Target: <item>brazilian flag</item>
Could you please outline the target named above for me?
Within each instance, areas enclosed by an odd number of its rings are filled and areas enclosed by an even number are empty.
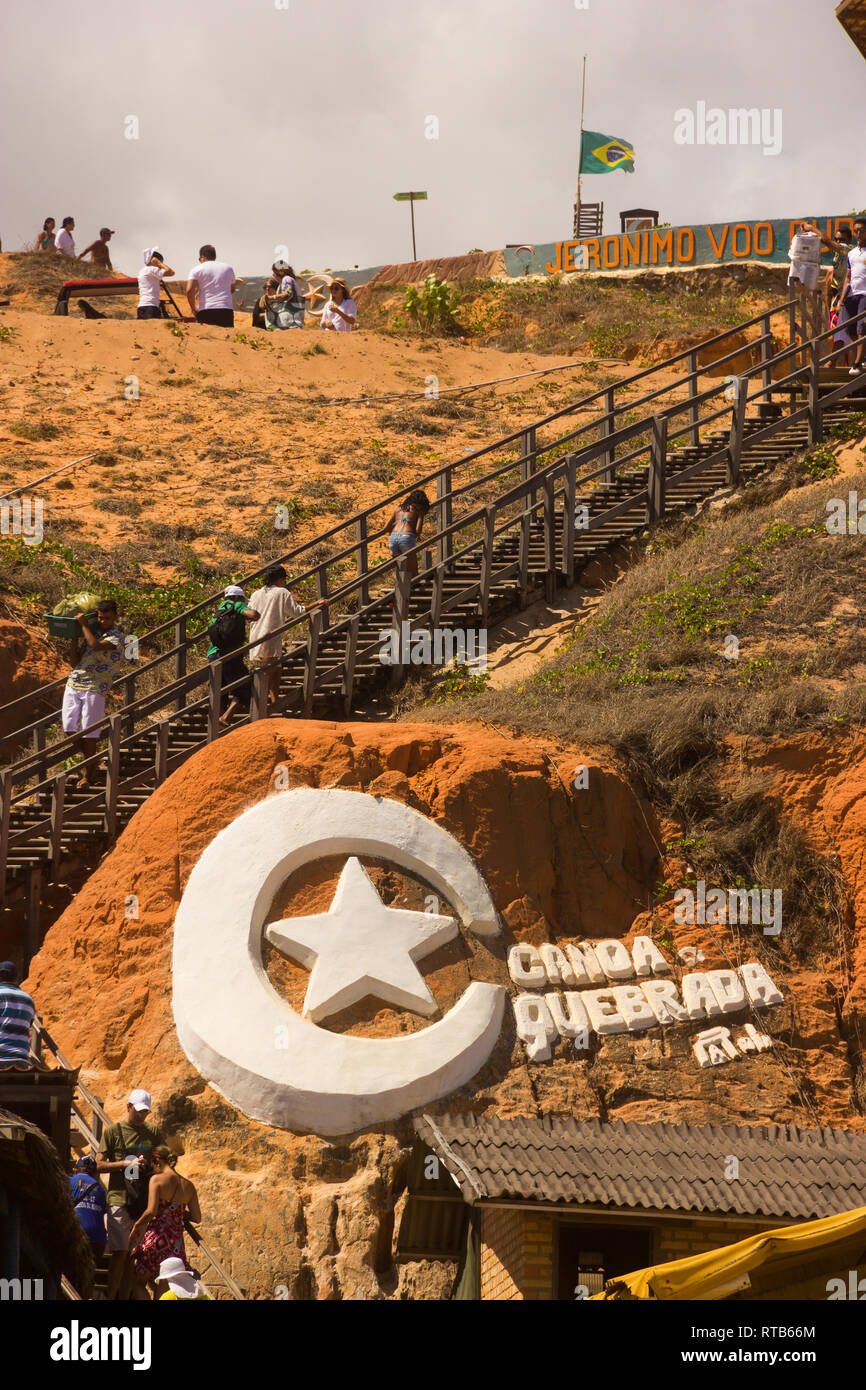
[[[634,172],[634,149],[629,141],[608,136],[595,132],[584,130],[582,134],[580,170],[580,174],[600,174],[622,169],[627,172]]]

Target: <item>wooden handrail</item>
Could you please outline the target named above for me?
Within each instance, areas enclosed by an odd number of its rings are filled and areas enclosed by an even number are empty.
[[[556,586],[556,508],[563,503],[563,562],[566,575],[574,573],[574,505],[578,488],[610,480],[618,468],[630,490],[589,519],[590,532],[645,505],[649,523],[665,514],[665,475],[685,481],[724,460],[729,483],[737,480],[748,406],[780,388],[809,387],[811,406],[795,409],[766,424],[749,421],[748,438],[758,443],[808,416],[810,440],[821,432],[824,408],[816,387],[822,341],[833,336],[829,329],[810,343],[807,361],[767,387],[767,378],[780,363],[803,354],[804,344],[793,344],[767,357],[766,333],[760,337],[760,362],[700,392],[693,372],[687,398],[664,405],[654,414],[613,430],[611,413],[577,428],[562,439],[539,446],[534,429],[523,431],[523,455],[493,469],[492,478],[520,472],[520,481],[443,525],[423,542],[427,552],[424,569],[411,580],[400,557],[369,567],[329,592],[323,575],[319,583],[330,607],[360,597],[361,607],[323,625],[321,607],[285,622],[273,635],[306,630],[306,640],[292,645],[282,658],[284,668],[298,667],[296,697],[307,714],[318,687],[337,678],[349,708],[356,662],[375,650],[378,641],[359,641],[359,625],[383,611],[396,580],[395,610],[382,613],[386,627],[407,610],[410,592],[423,599],[415,621],[436,623],[442,614],[476,598],[485,617],[491,586],[504,576],[517,578],[523,595],[528,584],[528,545],[533,516],[539,515],[544,530],[546,587]],[[188,745],[172,755],[168,738],[173,723],[205,711],[210,739],[219,733],[217,721],[222,696],[251,679],[246,674],[223,686],[221,669],[228,658],[247,654],[259,644],[252,642],[126,705],[112,717],[112,728],[132,727],[124,738],[114,731],[107,788],[64,810],[62,792],[65,776],[48,771],[68,751],[69,743],[43,747],[2,772],[0,819],[0,857],[51,829],[53,862],[59,857],[61,832],[102,808],[106,833],[112,833],[119,798],[135,786],[157,784],[193,750]],[[669,441],[725,418],[731,420],[728,443],[679,469],[666,459]],[[30,804],[51,790],[53,813],[11,833],[11,807]],[[479,573],[445,602],[442,582],[449,570],[469,556],[479,556]],[[496,565],[492,547],[503,534],[518,530],[518,559]],[[147,763],[121,778],[120,763],[124,750],[147,748]],[[701,410],[725,392],[731,379],[740,382],[736,400],[704,415]],[[263,676],[255,676],[251,720],[266,714]],[[477,481],[440,495],[439,506],[446,519],[453,495],[471,492]],[[598,429],[598,439],[561,454],[557,450],[589,431]],[[854,378],[831,396],[840,400],[863,384]],[[15,796],[14,784],[26,781],[35,769],[41,780]],[[616,450],[640,437],[638,447],[617,460]],[[378,575],[389,586],[373,596],[369,585]],[[207,691],[190,705],[188,694],[204,684]],[[647,462],[623,473],[626,464],[646,457]],[[155,712],[158,721],[135,727]],[[166,718],[162,712],[176,700],[176,708]],[[345,639],[345,652],[330,650]],[[86,760],[91,765],[102,755],[97,753]]]
[[[522,439],[530,429],[536,431],[568,415],[587,409],[602,397],[615,390],[627,390],[633,385],[688,358],[691,353],[702,352],[760,322],[769,323],[771,316],[791,310],[799,302],[792,298],[703,341],[697,349],[688,349],[619,380],[611,386],[601,388],[550,414],[448,464],[440,466],[413,483],[410,488],[421,488],[455,469],[467,470],[474,461]],[[280,557],[271,559],[239,581],[242,586],[261,576],[269,566],[276,564],[288,565],[306,552],[318,548],[342,532],[354,528],[407,494],[404,486]],[[187,621],[214,605],[223,595],[219,591],[140,636],[139,644],[151,642],[182,620]],[[44,698],[65,685],[65,679],[61,678],[0,707],[0,713],[6,716],[16,707]],[[693,379],[693,371],[644,398],[648,401]],[[39,723],[54,722],[51,714],[8,735],[9,739],[28,736]],[[721,360],[725,361],[763,343],[765,334]],[[291,580],[296,584],[311,578],[321,566],[321,562]],[[358,551],[358,539],[339,553],[341,560]],[[484,476],[462,486],[461,491],[482,485],[489,479]],[[156,664],[176,653],[177,647],[153,660]],[[367,544],[385,534],[384,529],[366,537]],[[614,409],[614,415],[624,408],[632,409],[644,401],[639,401]],[[205,634],[200,633],[186,639],[186,645],[192,645]],[[112,685],[120,684],[128,677],[119,677]],[[327,565],[335,562],[334,557],[328,557]],[[599,427],[597,421],[588,427]]]

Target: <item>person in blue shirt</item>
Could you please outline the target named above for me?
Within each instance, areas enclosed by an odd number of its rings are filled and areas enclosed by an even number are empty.
[[[78,1159],[69,1180],[71,1197],[75,1213],[90,1244],[95,1257],[102,1257],[106,1242],[106,1225],[107,1196],[104,1186],[98,1177],[96,1160],[89,1155]]]

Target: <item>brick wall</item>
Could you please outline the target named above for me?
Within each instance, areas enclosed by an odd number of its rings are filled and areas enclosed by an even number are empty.
[[[480,1296],[482,1300],[522,1300],[523,1262],[523,1212],[518,1210],[483,1208],[481,1212],[480,1257]]]
[[[678,1221],[656,1227],[654,1252],[651,1263],[657,1264],[678,1260],[738,1242],[778,1223],[768,1222],[762,1227],[724,1222],[694,1222]]]
[[[515,1300],[545,1300],[554,1297],[554,1255],[555,1225],[553,1217],[547,1213],[499,1208],[491,1209],[483,1208],[481,1212],[481,1299],[502,1301]]]

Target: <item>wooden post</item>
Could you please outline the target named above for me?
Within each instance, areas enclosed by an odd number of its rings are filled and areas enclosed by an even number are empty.
[[[357,653],[360,618],[360,614],[354,614],[350,621],[347,636],[347,640],[342,687],[344,711],[344,717],[348,718],[351,713],[354,688],[354,677]]]
[[[174,623],[174,646],[179,649],[175,656],[175,680],[181,680],[187,675],[187,646],[186,619],[183,615]],[[186,688],[179,691],[174,708],[179,711],[186,707]]]
[[[689,431],[688,436],[690,445],[697,448],[700,442],[699,421],[699,407],[693,403],[699,393],[698,386],[698,374],[699,370],[697,349],[689,351],[688,360],[688,395],[691,402],[688,413],[689,423]]]
[[[46,726],[43,721],[34,730],[32,740],[32,750],[34,755],[42,755],[36,765],[35,771],[36,781],[41,782],[46,776],[46,759],[44,755],[46,746],[46,736],[45,732]]]
[[[520,609],[524,609],[528,606],[529,598],[529,557],[531,534],[531,514],[526,510],[522,515],[520,520],[519,565]]]
[[[219,719],[221,711],[222,676],[222,660],[218,659],[208,663],[208,721],[207,742],[213,741],[219,736],[220,730]]]
[[[52,878],[55,878],[60,859],[67,773],[63,772],[57,777],[53,784],[51,798],[50,823],[50,841]]]
[[[564,568],[567,587],[573,587],[575,575],[575,527],[577,456],[573,453],[569,458],[566,477],[565,509],[563,533],[563,550]]]
[[[322,629],[322,613],[319,608],[311,612],[308,630],[307,661],[304,679],[303,701],[305,717],[309,717],[312,710],[314,693],[320,634]]]
[[[809,372],[807,392],[808,414],[808,440],[810,447],[820,443],[823,437],[823,416],[820,402],[819,383],[820,345],[814,337],[809,343]]]
[[[431,627],[435,628],[440,622],[444,583],[444,566],[438,565],[434,575],[433,589],[431,599]]]
[[[772,371],[769,365],[773,355],[772,330],[770,316],[766,314],[761,321],[761,327],[762,333],[760,354],[763,365],[762,378],[762,385],[766,390],[772,386]]]
[[[30,960],[36,955],[41,945],[40,918],[42,879],[42,868],[39,863],[29,868],[27,874],[26,922],[25,961],[25,969],[29,964]]]
[[[160,785],[166,780],[168,773],[168,753],[170,724],[168,719],[161,719],[157,726],[156,761],[156,786]]]
[[[367,575],[368,568],[368,545],[367,538],[368,534],[367,515],[363,514],[356,520],[357,560],[357,574],[359,578]],[[360,587],[360,600],[363,606],[370,603],[369,581],[365,576]]]
[[[316,574],[316,580],[317,598],[327,600],[329,592],[328,586],[327,563],[322,563],[317,567]],[[323,625],[326,629],[329,625],[329,605],[325,601],[319,610],[322,616]]]
[[[411,577],[408,572],[406,559],[400,558],[397,563],[395,578],[394,617],[394,626],[397,636],[397,644],[398,660],[391,665],[391,685],[397,685],[404,676],[403,647],[403,624],[409,622],[409,606],[411,591]]]
[[[615,389],[611,387],[605,391],[605,414],[602,418],[600,425],[600,439],[608,439],[615,431]],[[599,480],[603,483],[612,483],[615,479],[616,470],[615,465],[615,448],[610,447],[600,456],[600,460],[606,469]]]
[[[258,666],[252,673],[252,685],[250,707],[250,723],[267,717],[268,711],[269,671],[266,666]]]
[[[0,771],[0,790],[2,790],[2,806],[0,806],[0,868],[2,872],[0,879],[0,908],[5,900],[5,891],[7,872],[8,845],[11,815],[11,803],[13,792],[13,775],[11,767]]]
[[[109,733],[105,798],[106,805],[105,818],[106,833],[112,838],[116,835],[118,788],[120,765],[120,752],[122,715],[112,715],[109,722]]]
[[[443,530],[451,526],[453,519],[453,502],[451,497],[452,485],[452,466],[447,466],[437,474],[437,501],[439,505],[439,515],[438,529]],[[453,539],[451,534],[441,539],[439,543],[439,562],[450,560],[453,551]]]
[[[556,550],[556,518],[554,500],[554,483],[551,477],[546,477],[543,484],[544,496],[544,507],[543,512],[544,522],[545,564],[545,597],[547,602],[552,602],[555,596],[557,585]]]
[[[486,506],[484,522],[484,536],[482,554],[479,607],[482,626],[486,628],[488,622],[490,590],[493,561],[493,555],[496,509],[496,503]]]
[[[132,674],[124,678],[123,683],[123,703],[125,707],[135,703],[136,693],[135,687],[136,683],[136,674]],[[135,719],[135,715],[124,715],[124,735],[129,735],[134,731]]]
[[[745,417],[748,395],[748,380],[741,377],[736,377],[736,395],[732,412],[732,419],[729,439],[726,478],[728,486],[736,486],[739,482],[742,445]]]
[[[520,439],[520,474],[521,482],[529,481],[536,471],[535,453],[536,449],[536,430],[533,426],[522,433]],[[523,504],[523,511],[530,510],[536,496],[534,488],[526,494]]]
[[[666,509],[666,465],[668,421],[666,416],[656,415],[652,421],[652,438],[648,482],[647,524],[654,524],[664,517]]]

